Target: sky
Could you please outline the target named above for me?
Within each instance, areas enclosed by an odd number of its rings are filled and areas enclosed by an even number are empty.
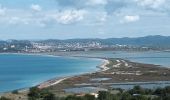
[[[150,35],[159,35],[170,36],[170,0],[0,0],[0,40],[9,39],[60,39],[83,38],[109,38],[132,37],[140,37]]]

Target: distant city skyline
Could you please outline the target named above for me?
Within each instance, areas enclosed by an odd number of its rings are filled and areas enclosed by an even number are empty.
[[[30,39],[34,40],[35,39],[61,39],[84,38],[110,38],[133,37],[141,37],[151,35],[157,35],[170,36],[170,0],[0,0],[0,40],[13,39]]]

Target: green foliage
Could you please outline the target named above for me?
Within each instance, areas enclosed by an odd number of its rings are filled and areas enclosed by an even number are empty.
[[[131,100],[132,96],[130,93],[126,92],[124,92],[123,94],[122,92],[121,99],[122,100]]]
[[[55,98],[54,94],[50,93],[49,92],[46,96],[45,95],[43,100],[55,100]]]
[[[48,91],[44,90],[40,90],[40,89],[36,87],[32,87],[31,89],[30,87],[30,90],[28,94],[29,100],[36,100],[42,98],[40,99],[47,100],[56,100],[55,95],[52,93]]]
[[[123,93],[123,89],[119,88],[115,88],[112,90],[117,90],[121,93]]]
[[[131,100],[148,100],[148,98],[147,97],[142,95],[137,95],[139,96],[133,96]],[[129,100],[130,100],[130,99],[129,98]]]
[[[154,92],[154,95],[163,96],[167,95],[164,93],[166,92],[165,89],[161,88],[157,88]]]
[[[54,94],[50,92],[45,90],[41,90],[35,87],[31,88],[30,87],[30,91],[28,95],[29,96],[29,100],[170,100],[170,87],[161,88],[153,89],[146,89],[142,88],[139,86],[134,86],[134,88],[130,90],[126,91],[121,89],[116,89],[120,91],[120,92],[116,94],[112,94],[112,92],[106,91],[99,91],[98,94],[98,98],[95,98],[95,96],[88,94],[87,94],[83,96],[70,95],[70,96],[59,98],[61,97],[55,97],[55,95]],[[8,99],[2,98],[1,100],[10,100]]]
[[[106,91],[99,91],[98,99],[101,100],[105,100],[107,96],[108,92]]]
[[[95,100],[95,96],[87,94],[83,97],[84,99],[82,100]]]
[[[4,97],[0,97],[0,100],[11,100],[8,98]]]
[[[37,87],[33,87],[29,89],[29,93],[28,94],[29,100],[37,100],[35,99],[40,98],[40,89],[37,88]]]
[[[43,100],[56,100],[55,95],[53,93],[46,91],[44,91],[40,93],[41,98],[43,98]]]
[[[165,87],[166,94],[167,93],[169,93],[170,95],[170,86],[169,86]]]
[[[120,99],[119,95],[115,95],[110,93],[111,92],[105,91],[99,91],[98,100],[119,100]]]
[[[82,97],[78,97],[74,95],[73,95],[66,97],[65,100],[83,100],[83,98]]]
[[[145,94],[145,90],[139,86],[134,86],[134,88],[128,91],[131,95],[136,94]]]

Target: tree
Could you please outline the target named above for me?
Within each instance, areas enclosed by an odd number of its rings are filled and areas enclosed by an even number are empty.
[[[131,100],[132,96],[132,95],[127,92],[124,92],[121,97],[121,100]]]
[[[83,100],[82,97],[78,97],[73,95],[69,96],[68,96],[64,99],[67,100]]]
[[[166,94],[167,93],[169,93],[170,95],[170,86],[169,86],[165,87]]]
[[[163,96],[167,95],[164,93],[166,92],[165,89],[159,88],[157,88],[154,92],[155,95]]]
[[[106,99],[108,92],[106,91],[99,91],[98,95],[99,93],[98,98],[100,100],[106,100]]]
[[[10,99],[2,96],[1,98],[0,96],[0,100],[10,100]]]
[[[114,95],[112,99],[113,100],[120,100],[120,97],[118,95]]]
[[[145,94],[145,93],[144,89],[139,86],[134,86],[134,88],[128,91],[131,95],[136,94]]]
[[[103,91],[99,91],[99,94],[98,99],[101,100],[117,100],[118,96],[116,96],[110,93],[111,92]]]
[[[85,100],[95,100],[95,96],[87,94],[82,98]]]
[[[137,95],[139,96],[133,96],[131,100],[148,100],[148,98],[147,97],[142,95]]]
[[[49,92],[43,97],[43,100],[56,100],[55,97],[55,95]]]
[[[33,87],[29,89],[29,93],[28,94],[29,100],[37,100],[35,99],[40,98],[40,89],[36,87]]]

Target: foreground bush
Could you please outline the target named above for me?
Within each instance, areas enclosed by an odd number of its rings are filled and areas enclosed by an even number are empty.
[[[5,97],[0,97],[0,100],[11,100]]]
[[[95,98],[95,96],[88,94],[87,94],[83,96],[70,95],[70,96],[59,98],[61,97],[55,97],[55,95],[54,94],[50,92],[45,90],[41,90],[35,87],[31,88],[29,94],[28,93],[29,100],[170,100],[170,87],[161,88],[153,89],[146,89],[142,88],[139,86],[135,86],[134,88],[126,91],[124,90],[118,89],[119,92],[116,94],[112,94],[112,92],[106,91],[99,91],[98,94],[98,98]],[[1,100],[10,100],[8,99],[2,98]]]
[[[28,95],[29,100],[35,100],[39,99],[44,100],[56,100],[55,95],[52,93],[45,90],[40,90],[40,89],[36,87],[31,87],[33,88],[30,88]]]

